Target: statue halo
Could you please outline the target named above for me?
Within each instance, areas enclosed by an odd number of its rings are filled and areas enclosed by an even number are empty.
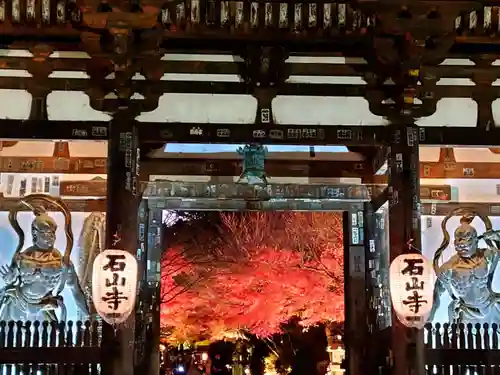
[[[42,194],[32,194],[25,197],[16,205],[10,209],[8,219],[10,224],[18,236],[19,240],[18,245],[14,253],[13,258],[14,259],[24,246],[25,239],[25,235],[18,221],[17,214],[23,206],[29,208],[36,217],[46,213],[46,209],[40,206],[36,206],[32,203],[35,202],[40,201],[56,207],[64,215],[65,221],[66,246],[63,259],[65,266],[69,266],[70,257],[73,246],[74,239],[73,237],[71,215],[68,208],[61,198]]]

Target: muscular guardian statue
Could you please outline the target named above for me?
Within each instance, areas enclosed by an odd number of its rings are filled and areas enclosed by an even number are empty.
[[[71,290],[78,308],[84,315],[88,317],[88,309],[87,302],[81,288],[73,265],[69,258],[68,252],[63,256],[60,251],[54,248],[56,237],[57,223],[41,208],[33,209],[35,216],[31,226],[33,245],[21,251],[24,235],[20,236],[20,245],[13,258],[11,264],[0,267],[0,274],[6,285],[0,292],[0,320],[10,321],[41,320],[57,321],[66,319],[66,307],[60,294],[66,285]],[[22,231],[15,219],[15,224],[11,221],[16,232]],[[72,247],[72,234],[69,238]]]
[[[488,218],[486,223],[487,231],[479,237],[477,231],[470,223],[474,217],[469,215],[461,218],[460,225],[454,232],[454,245],[456,253],[446,262],[442,266],[437,266],[437,261],[442,252],[449,242],[449,237],[445,230],[446,220],[442,226],[445,233],[445,239],[434,259],[434,265],[438,279],[436,284],[433,309],[431,313],[431,322],[440,304],[440,297],[446,290],[453,299],[448,307],[449,323],[500,323],[500,295],[492,291],[492,281],[498,260],[499,254],[500,236],[498,232],[491,230],[491,224]],[[488,246],[484,249],[477,246],[482,237]]]

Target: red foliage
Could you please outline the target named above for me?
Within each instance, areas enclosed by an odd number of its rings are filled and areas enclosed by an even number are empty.
[[[308,326],[323,321],[344,321],[343,280],[343,248],[341,215],[333,213],[302,213],[298,212],[276,213],[252,213],[221,213],[220,223],[216,232],[211,232],[212,239],[211,244],[204,243],[209,250],[205,253],[193,248],[193,242],[177,245],[167,250],[162,261],[162,282],[163,298],[161,312],[162,325],[173,328],[171,338],[176,339],[190,339],[202,337],[216,337],[227,331],[245,329],[260,336],[266,336],[279,332],[281,324],[296,316],[300,317],[303,325]],[[196,233],[206,240],[210,237],[205,233]]]

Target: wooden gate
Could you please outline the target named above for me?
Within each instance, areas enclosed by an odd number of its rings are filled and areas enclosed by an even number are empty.
[[[96,322],[59,322],[10,322],[0,321],[0,375],[43,375],[47,374],[54,375],[98,375],[100,371],[101,354],[100,335],[100,324]]]
[[[475,375],[495,375],[500,374],[500,349],[499,344],[500,336],[500,332],[498,324],[493,324],[490,326],[486,324],[467,325],[443,324],[436,323],[435,325],[427,324],[425,328],[426,362],[426,371],[428,375]]]

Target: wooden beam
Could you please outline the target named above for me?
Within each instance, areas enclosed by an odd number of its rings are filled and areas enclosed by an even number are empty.
[[[107,193],[107,181],[104,179],[97,179],[99,180],[79,181],[61,181],[59,189],[59,195],[65,197],[74,196],[97,197],[106,197]]]
[[[162,2],[149,1],[144,13],[132,13],[128,3],[120,4],[114,2],[113,13],[96,13],[98,2],[86,1],[84,13],[68,13],[64,19],[51,20],[50,24],[40,28],[41,13],[36,11],[37,22],[24,22],[12,23],[9,8],[4,10],[6,19],[0,25],[0,33],[11,38],[24,39],[64,39],[73,38],[76,42],[81,34],[80,29],[103,32],[113,24],[134,24],[135,29],[145,28],[150,30],[153,26],[163,32],[163,38],[166,43],[176,42],[187,48],[195,49],[212,48],[218,49],[225,48],[230,49],[240,47],[243,42],[280,43],[293,50],[308,48],[318,51],[344,50],[348,47],[360,49],[370,36],[366,31],[372,16],[360,22],[356,19],[346,19],[342,24],[335,22],[325,26],[323,17],[317,17],[317,22],[310,26],[308,22],[309,12],[307,8],[298,19],[290,17],[282,29],[278,27],[276,17],[271,18],[274,27],[268,27],[267,16],[259,12],[256,24],[249,28],[232,22],[228,24],[219,17],[212,19],[208,17],[200,22],[191,22],[190,17],[185,20],[177,20],[175,6],[163,6]],[[452,23],[446,33],[456,34],[455,40],[457,44],[490,44],[498,42],[494,38],[496,23],[491,15],[491,28],[470,27],[474,36],[460,36],[458,30],[454,29]],[[445,8],[452,7],[450,11],[458,14],[464,7],[463,2],[448,3]],[[346,16],[340,10],[331,9],[331,19],[336,20]],[[376,1],[374,5],[380,17],[389,16],[390,12],[386,9],[378,9]],[[242,19],[251,19],[250,9],[244,8]],[[167,23],[155,22],[157,18],[164,19],[166,15],[172,20]],[[299,33],[294,26],[297,21],[301,23],[303,30]],[[221,9],[221,0],[217,0],[214,4],[215,9]],[[81,18],[77,23],[71,20],[72,15]],[[348,4],[345,13],[350,14],[353,9]],[[478,9],[481,18],[485,17],[484,10]],[[273,15],[278,11],[274,5]],[[319,6],[319,12],[323,13],[323,8]],[[288,7],[294,7],[291,2]]]
[[[372,195],[371,204],[371,208],[370,206],[371,211],[375,212],[383,205],[388,201],[389,197],[388,190],[386,186],[383,190],[376,195]]]
[[[106,174],[107,159],[94,157],[42,157],[38,156],[28,157],[18,157],[0,156],[0,173],[55,173],[78,174]]]
[[[174,122],[170,123],[141,122],[138,127],[142,143],[209,143],[238,144],[254,142],[269,144],[369,146],[377,146],[386,145],[389,139],[386,126],[332,125],[311,126],[302,124],[284,125],[277,125],[261,136],[262,127],[254,124],[228,123],[223,124],[189,123]],[[31,139],[108,140],[108,122],[62,121],[0,120],[0,139],[10,139],[14,140]],[[489,130],[472,127],[419,127],[420,145],[492,147],[500,147],[500,128],[493,128]],[[201,128],[201,135],[190,134],[190,128]]]
[[[136,80],[133,85],[135,92],[148,96],[151,92],[170,93],[180,93],[240,95],[248,94],[248,89],[245,83],[241,82],[219,81],[198,81],[194,80],[178,81],[164,81]],[[301,83],[286,83],[276,87],[276,95],[291,96],[321,96],[356,97],[367,97],[367,85],[362,83],[358,84]],[[49,78],[44,81],[44,86],[53,91],[62,91],[66,90],[81,91],[86,91],[95,87],[94,81],[76,78]],[[432,91],[436,99],[447,98],[470,98],[474,93],[474,86],[434,86]],[[0,77],[0,89],[22,90],[34,79],[30,77]],[[384,85],[384,92],[387,98],[397,95],[399,87],[395,85]],[[489,88],[494,97],[500,97],[500,87],[494,86]],[[421,106],[415,105],[416,110]]]
[[[498,162],[489,163],[473,162],[457,162],[453,163],[447,162],[420,162],[420,179],[426,179],[430,178],[437,179],[500,179],[500,163]],[[386,183],[387,179],[387,176],[374,176],[374,183]]]
[[[487,202],[479,202],[475,203],[469,202],[437,202],[433,203],[421,203],[421,211],[422,215],[441,216],[445,216],[455,209],[460,208],[469,208],[477,212],[486,216],[500,216],[500,205],[495,203]]]
[[[67,28],[39,27],[24,27],[20,26],[4,28],[0,25],[3,46],[18,49],[30,48],[33,44],[42,43],[61,51],[79,51],[83,49],[81,31]],[[175,34],[170,34],[160,45],[161,50],[168,53],[229,54],[242,50],[245,42],[253,43],[258,33],[233,35],[229,39],[221,34],[214,36],[211,29],[210,33],[210,39],[202,39],[198,32],[196,37],[188,38],[180,34],[178,39]],[[321,40],[311,34],[312,44],[303,38],[282,43],[284,47],[298,55],[302,54],[321,56],[344,56],[355,57],[360,55],[360,43],[363,39],[356,35],[341,33],[337,36],[328,34],[328,40]],[[481,55],[491,55],[496,53],[490,46],[500,43],[500,37],[493,37],[489,34],[485,36],[469,37],[458,37],[450,52],[446,57],[453,58],[467,58],[474,54]],[[295,39],[298,34],[294,33]]]
[[[61,121],[39,120],[18,120],[0,119],[0,138],[21,140],[22,139],[32,140],[37,139],[47,139],[51,140],[58,139],[71,140],[69,139],[90,140],[108,140],[108,123],[95,121]]]
[[[206,182],[155,181],[157,182],[141,182],[141,191],[145,191],[143,196],[147,199],[162,201],[176,199],[197,200],[201,201],[218,199],[225,200],[254,200],[259,201],[273,199],[294,201],[295,200],[328,200],[367,201],[371,198],[379,195],[386,189],[386,185],[348,185],[328,184],[316,185],[292,184],[277,183],[269,184],[265,190],[260,186],[240,184],[229,184]],[[422,186],[420,190],[420,198],[426,200],[442,201],[449,200],[451,196],[451,185],[432,185],[430,186]],[[315,202],[310,206],[314,207]]]
[[[164,72],[172,74],[207,74],[230,75],[239,75],[244,66],[242,61],[235,58],[234,62],[224,61],[207,61],[185,60],[177,61],[166,60],[161,62]],[[369,64],[349,64],[348,58],[345,64],[322,63],[320,64],[295,62],[286,64],[287,73],[294,76],[334,76],[339,77],[350,76],[363,77],[371,69]],[[495,76],[500,76],[500,66],[481,67],[466,65],[451,66],[447,65],[429,66],[424,65],[421,70],[421,75],[431,75],[437,78],[471,78],[475,75],[486,73]],[[62,71],[85,72],[89,65],[88,59],[80,58],[65,59],[61,58],[52,58],[47,62],[53,71]],[[33,61],[28,57],[0,57],[0,65],[1,69],[28,70]],[[16,80],[16,77],[3,77],[4,80]],[[73,81],[63,80],[66,84]],[[101,57],[108,57],[104,52]],[[140,55],[136,61],[141,62]]]
[[[380,175],[374,176],[369,162],[345,161],[319,161],[311,160],[307,161],[281,160],[267,160],[266,165],[266,172],[271,177],[303,177],[324,178],[356,177],[363,178],[366,183],[386,184],[387,180],[387,175]],[[241,172],[241,161],[237,159],[186,159],[151,159],[142,163],[141,167],[146,175],[179,175],[238,176]],[[464,179],[500,179],[500,162],[496,163],[464,162],[454,163],[443,161],[439,162],[420,162],[420,178],[432,178],[443,179],[447,178]]]
[[[387,148],[383,146],[375,147],[358,147],[348,146],[348,150],[362,155],[367,162],[366,163],[371,171],[370,176],[376,174],[382,167],[387,161]],[[368,183],[371,181],[367,180],[365,181]]]
[[[266,173],[270,177],[362,177],[366,175],[371,175],[371,168],[361,161],[322,161],[308,160],[304,161],[298,160],[267,160],[265,166]],[[241,173],[241,160],[237,159],[194,159],[185,158],[181,159],[152,159],[142,162],[140,171],[146,175],[191,175],[224,176],[239,176]]]
[[[170,123],[151,123],[143,122],[139,127],[142,143],[156,143],[160,141],[167,143],[206,143],[239,144],[253,142],[269,144],[312,145],[374,146],[387,144],[389,137],[386,126],[332,125],[309,126],[301,124],[287,125],[279,125],[266,131],[263,136],[255,137],[255,130],[262,131],[262,127],[254,124],[230,124]],[[494,128],[487,130],[474,127],[454,127],[419,127],[420,145],[459,146],[482,146],[491,147],[500,146],[500,128]],[[201,128],[201,135],[190,134],[190,128]]]
[[[65,199],[64,201],[67,206],[71,212],[106,212],[106,199]],[[21,198],[6,198],[2,197],[0,200],[0,211],[8,211],[14,207],[18,206]],[[44,205],[48,211],[52,211],[56,212],[60,210],[54,206],[48,205],[44,203]],[[19,206],[21,211],[29,211],[29,209],[23,206]]]
[[[370,183],[384,184],[388,181],[386,175],[373,176],[371,167],[368,162],[359,161],[275,160],[268,160],[266,164],[266,172],[271,177],[337,178],[346,177],[361,178]],[[106,158],[88,158],[71,157],[67,158],[51,157],[10,157],[0,156],[0,173],[55,173],[78,174],[106,174]],[[196,159],[185,158],[181,159],[151,159],[143,162],[141,166],[143,176],[153,175],[220,176],[238,176],[241,172],[241,161],[237,159]],[[436,162],[420,162],[420,178],[429,178],[444,179],[448,178],[461,179],[500,179],[500,163],[460,162],[440,161]],[[102,193],[101,185],[96,181],[86,184],[82,181],[74,182],[62,182],[61,188],[67,192],[60,195],[72,195],[67,193],[80,191],[79,195],[98,195]]]
[[[202,143],[241,144],[255,142],[267,144],[310,145],[337,145],[370,146],[379,145],[387,139],[387,131],[385,126],[342,126],[326,125],[322,126],[294,125],[277,125],[267,131],[263,130],[261,126],[253,124],[212,124],[161,123],[148,123],[144,122],[138,127],[142,143],[156,143],[160,141],[175,143]],[[200,131],[195,134],[189,130],[194,128]]]
[[[366,159],[372,161],[372,170],[375,174],[380,172],[384,165],[387,163],[388,159],[388,151],[387,147],[379,147],[376,151],[376,152],[371,159]]]
[[[420,185],[420,200],[445,201],[451,201],[451,185]],[[380,207],[389,197],[387,190],[387,185],[383,184],[368,184],[364,186],[366,186],[372,199],[373,200],[377,200],[379,204],[374,204],[374,207]]]
[[[97,179],[99,180],[81,181],[62,181],[60,185],[60,195],[67,197],[71,196],[106,197],[107,187],[106,189],[107,183],[105,179]],[[420,187],[420,200],[434,200],[449,201],[451,198],[451,185],[425,185]],[[369,196],[376,199],[381,203],[376,206],[381,205],[388,199],[386,185],[369,184],[365,186],[368,190]],[[141,183],[147,187],[147,182]],[[189,186],[189,181],[185,183]],[[154,185],[154,181],[150,183]],[[206,182],[208,186],[210,183]]]

